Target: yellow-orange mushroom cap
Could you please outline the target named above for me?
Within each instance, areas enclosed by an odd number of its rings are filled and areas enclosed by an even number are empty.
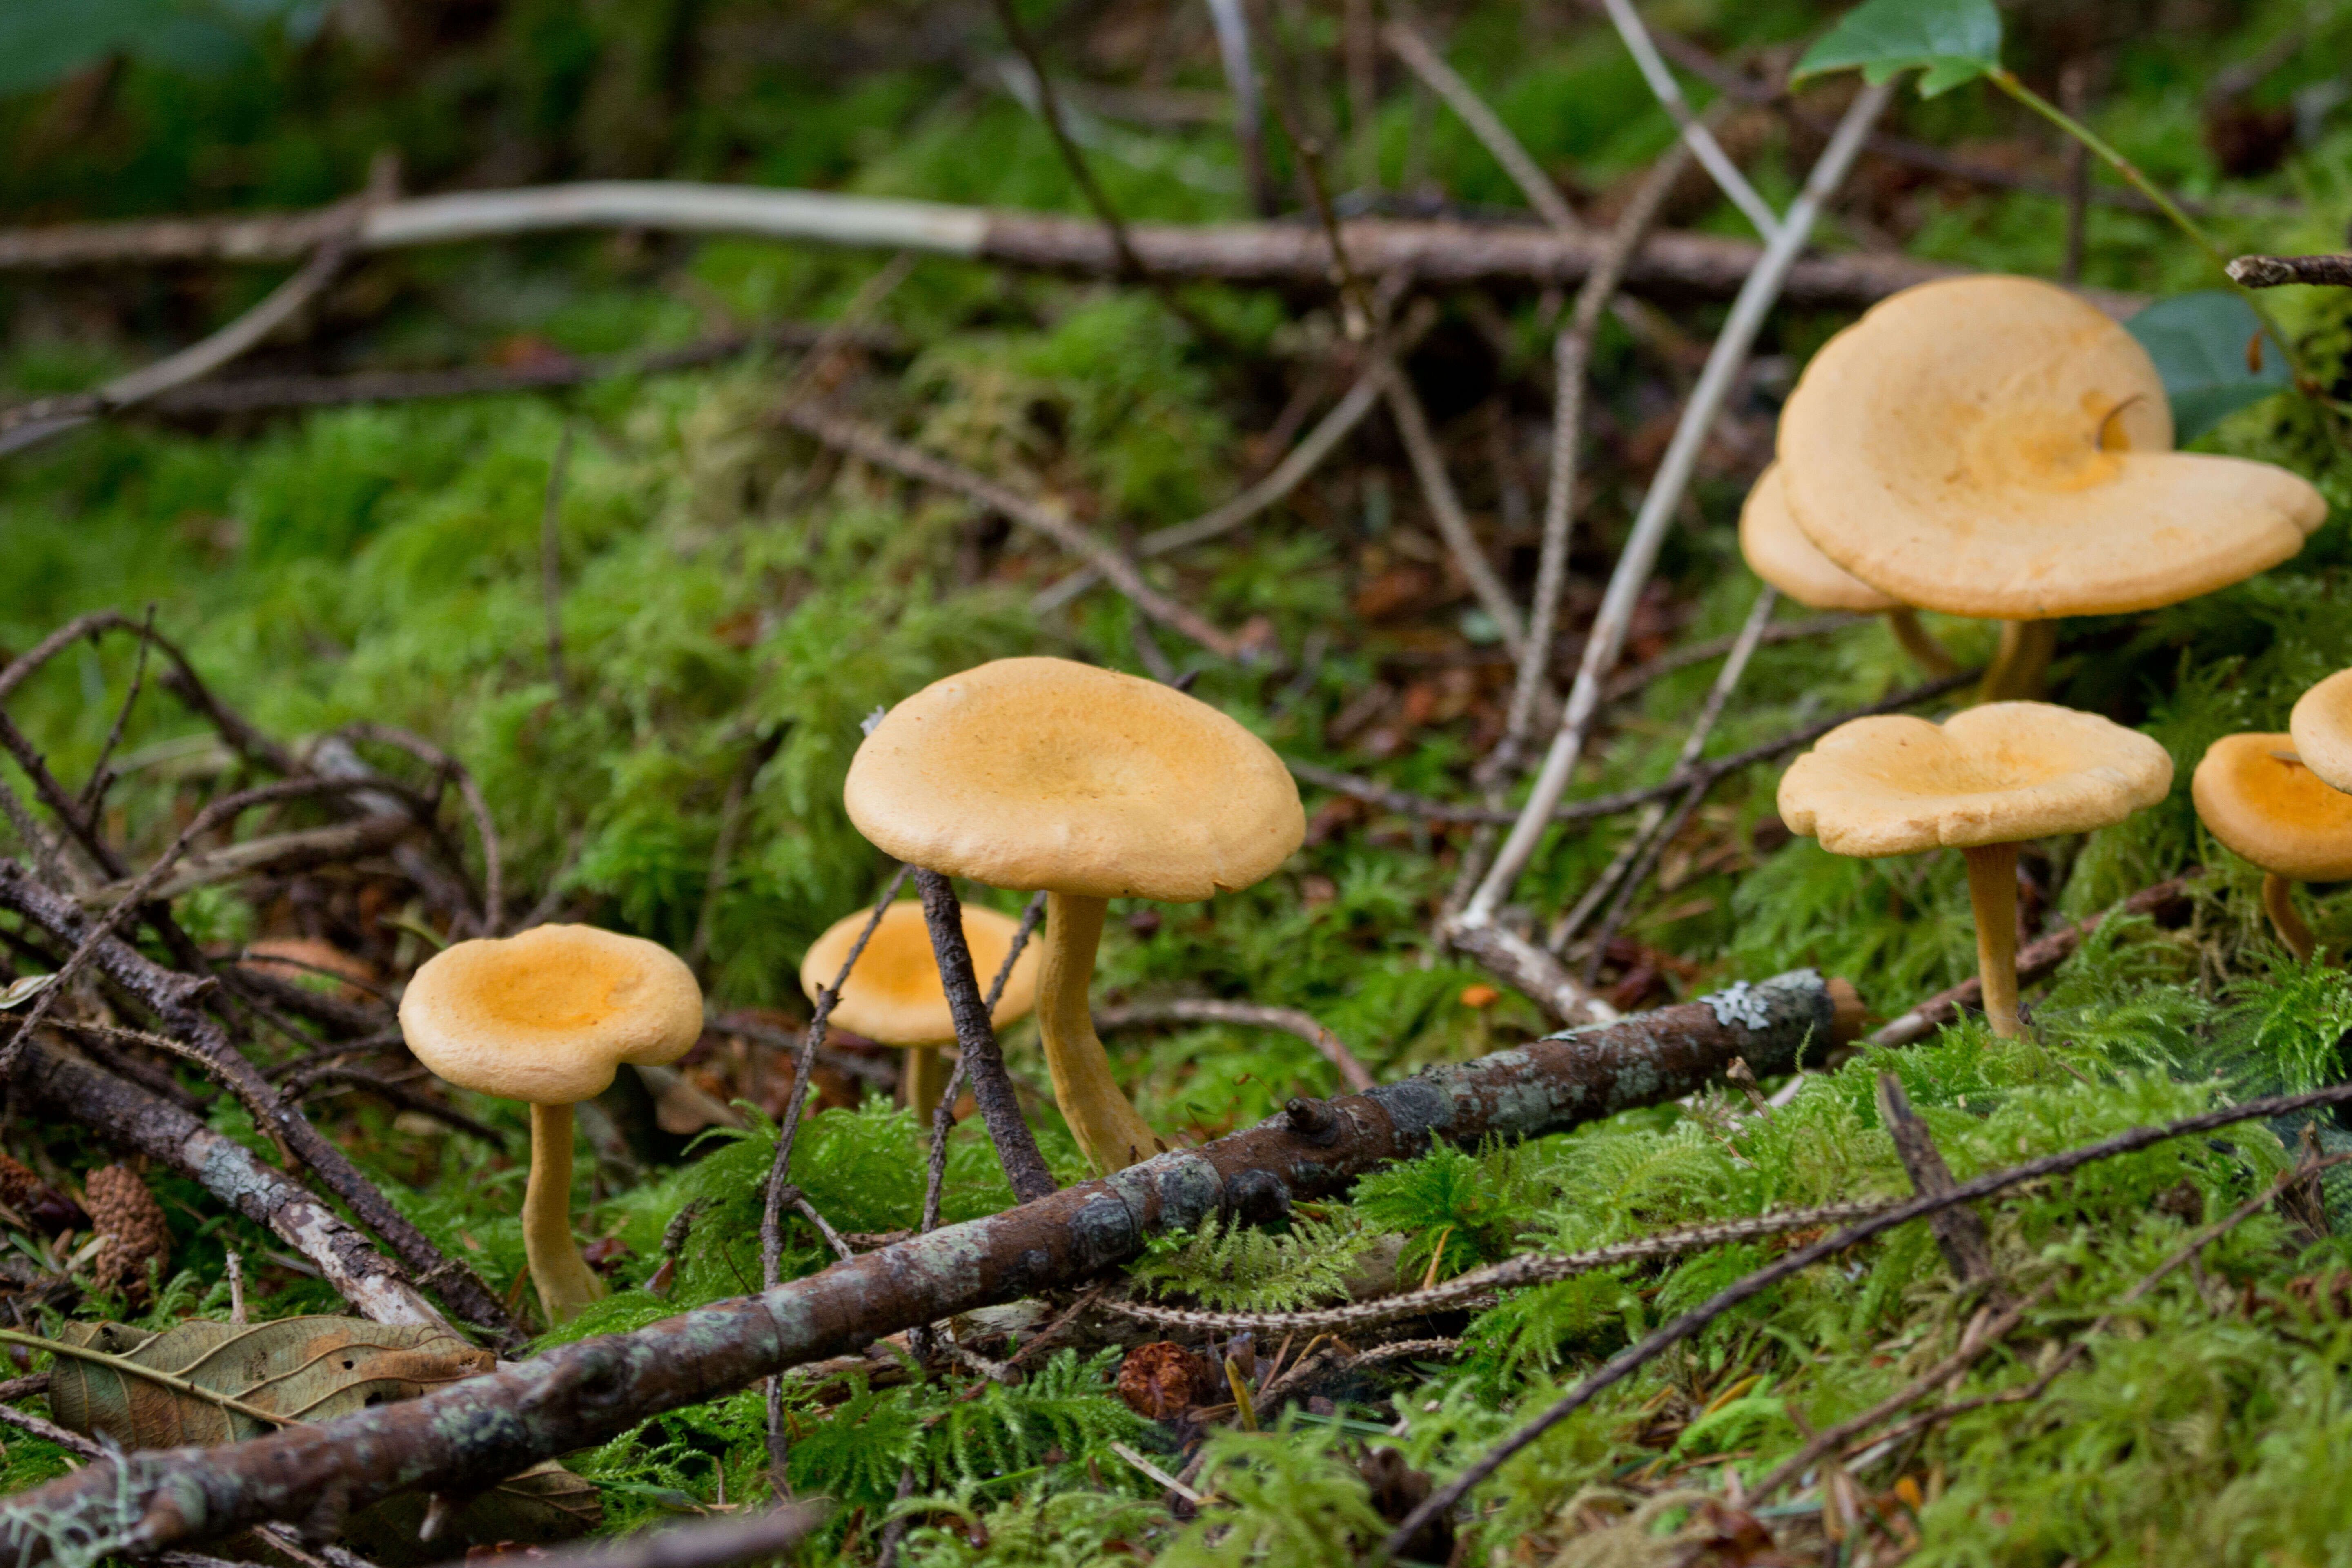
[[[2039,702],[1994,702],[1962,710],[1940,725],[1904,715],[1859,719],[1833,729],[1784,773],[1778,793],[1779,812],[1792,832],[1818,838],[1823,848],[1843,856],[1875,857],[2014,842],[2110,826],[2166,797],[2174,774],[2170,757],[2158,742],[2095,714]]]
[[[2074,294],[2038,279],[1983,275],[1918,285],[1883,300],[1815,354],[1783,411],[1777,445],[1790,509],[1801,531],[1840,568],[1908,605],[1951,614],[2017,621],[2134,611],[2180,602],[2245,578],[2291,557],[2326,517],[2326,503],[2310,483],[2272,464],[2176,451],[2166,389],[2146,351],[2119,325]]]
[[[2223,737],[2210,747],[2192,773],[2191,795],[2200,819],[2221,842],[2254,866],[2297,881],[2331,881],[2352,879],[2352,795],[2330,787],[2309,768],[2277,754],[2294,749],[2294,736],[2283,733],[2242,733]]]
[[[682,961],[657,943],[587,926],[551,924],[508,938],[459,942],[427,960],[409,982],[399,1009],[400,1025],[411,1050],[427,1068],[451,1084],[538,1105],[569,1104],[593,1098],[611,1084],[620,1064],[661,1065],[677,1059],[695,1043],[703,1026],[702,998],[693,973]]]
[[[2352,791],[2352,668],[2326,678],[2303,694],[2290,713],[2292,746],[2305,765],[2323,782],[2337,791]]]
[[[922,1046],[951,1042],[957,1037],[922,908],[919,901],[902,900],[888,906],[846,981],[831,1016],[842,1027],[885,1046]],[[984,990],[1003,963],[1020,922],[992,910],[968,905],[962,910],[962,927],[978,981]],[[801,969],[801,985],[812,1001],[834,980],[871,916],[869,910],[848,915],[824,932],[809,949]],[[991,1020],[1000,1026],[1028,1013],[1034,1002],[1039,948],[1031,943],[1016,960]]]
[[[894,706],[856,751],[845,783],[845,803],[854,823],[873,843],[906,862],[1003,889],[1189,902],[1254,885],[1272,873],[1303,841],[1306,822],[1295,783],[1277,755],[1250,731],[1208,705],[1160,683],[1053,658],[997,659],[931,684]]]
[[[1903,607],[1901,601],[1865,584],[1830,560],[1799,528],[1788,507],[1779,465],[1768,467],[1751,489],[1741,512],[1738,531],[1743,555],[1755,575],[1800,604],[1813,609],[1879,614]]]

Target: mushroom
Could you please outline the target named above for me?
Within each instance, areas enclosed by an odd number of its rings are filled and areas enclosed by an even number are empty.
[[[2173,426],[2163,383],[2147,351],[2122,327],[2074,293],[2035,279],[1977,275],[1919,285],[1885,299],[1827,343],[1809,363],[1781,415],[1777,447],[1789,508],[1801,531],[1835,563],[1871,586],[1918,608],[2013,623],[1986,683],[1988,698],[2032,693],[2053,645],[2055,618],[2149,609],[2206,594],[2289,559],[2326,517],[2326,504],[2314,486],[2282,468],[2242,458],[2172,452]]]
[[[902,1097],[921,1127],[929,1128],[947,1080],[938,1046],[956,1040],[955,1027],[920,902],[903,900],[888,905],[845,983],[830,1016],[841,1026],[880,1044],[907,1047],[901,1078]],[[859,910],[834,924],[811,945],[801,967],[801,984],[812,1002],[837,975],[871,917],[870,910]],[[965,905],[961,925],[979,976],[992,977],[1010,949],[1020,922],[987,908]],[[1030,946],[1017,959],[991,1018],[999,1026],[1025,1014],[1034,1003],[1038,950]]]
[[[531,1163],[522,1209],[526,1257],[550,1325],[565,1323],[605,1290],[579,1251],[569,1219],[574,1104],[609,1088],[621,1063],[649,1066],[671,1063],[695,1043],[702,1028],[702,997],[693,973],[680,959],[656,943],[583,925],[550,924],[509,938],[461,941],[425,961],[409,982],[399,1006],[399,1024],[411,1051],[429,1070],[451,1084],[530,1104]]]
[[[2021,840],[2110,826],[2164,798],[2173,779],[2170,757],[2157,742],[2097,715],[2044,703],[2003,700],[1962,710],[1939,726],[1907,715],[1864,718],[1834,728],[1782,775],[1778,811],[1793,833],[1817,837],[1828,852],[1853,857],[1882,857],[1952,847],[1966,856],[1986,1016],[1996,1036],[2020,1032],[2015,961],[2017,850]]]
[[[2192,797],[2200,821],[2224,846],[2265,872],[2262,900],[2283,942],[2299,962],[2309,962],[2315,948],[2315,935],[2292,901],[2292,883],[2352,879],[2352,795],[2333,788],[2294,754],[2294,735],[2276,733],[2242,733],[2223,737],[2210,747],[2191,775]]]
[[[1894,638],[1931,678],[1949,677],[1959,668],[1948,651],[1922,626],[1914,608],[1863,583],[1828,559],[1798,527],[1789,510],[1778,465],[1768,466],[1749,493],[1739,520],[1739,541],[1744,557],[1758,577],[1796,602],[1812,609],[1885,615]]]
[[[2290,728],[2293,748],[2301,762],[2322,782],[2338,791],[2352,791],[2352,668],[2326,677],[2305,692],[2290,712]]]
[[[1186,902],[1251,886],[1274,871],[1304,839],[1305,819],[1295,784],[1278,757],[1249,731],[1204,703],[1159,683],[1055,658],[1023,658],[993,661],[932,684],[892,708],[859,747],[847,773],[844,796],[850,818],[878,847],[909,863],[997,887],[1048,894],[1037,983],[1037,1023],[1057,1103],[1087,1158],[1106,1172],[1133,1163],[1163,1147],[1118,1088],[1092,1023],[1087,993],[1108,899],[1122,896]]]

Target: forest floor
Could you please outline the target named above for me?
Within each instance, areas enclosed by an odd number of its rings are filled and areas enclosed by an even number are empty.
[[[257,950],[328,965],[304,993],[341,1006],[254,1030],[242,1047],[265,1072],[327,1061],[363,1071],[299,1075],[309,1114],[436,1248],[464,1260],[536,1331],[517,1209],[527,1173],[522,1106],[432,1084],[390,1030],[387,997],[478,910],[489,867],[454,769],[489,818],[508,930],[551,918],[646,936],[689,958],[710,1026],[678,1074],[628,1076],[586,1118],[574,1195],[612,1293],[542,1348],[740,1296],[760,1285],[759,1213],[808,1016],[804,948],[896,868],[850,826],[840,788],[862,720],[934,679],[992,658],[1046,654],[1187,680],[1297,768],[1307,845],[1273,877],[1213,902],[1115,900],[1096,980],[1123,1082],[1163,1133],[1201,1143],[1346,1086],[1326,1053],[1276,1026],[1172,1019],[1174,999],[1297,1008],[1382,1081],[1523,1044],[1560,1020],[1449,943],[1448,916],[1510,811],[1527,763],[1482,772],[1508,728],[1516,640],[1466,560],[1500,583],[1506,608],[1530,604],[1554,447],[1553,354],[1574,291],[1520,283],[1275,287],[1047,275],[986,261],[644,230],[530,236],[354,257],[295,321],[191,395],[0,458],[0,647],[20,655],[75,616],[112,608],[171,638],[227,709],[293,750],[327,743],[435,796],[439,836],[321,865],[279,864],[178,894],[170,910],[208,961],[249,970]],[[1474,1494],[1463,1563],[2313,1563],[2342,1560],[2352,1520],[2352,1188],[2314,1174],[2148,1283],[2207,1225],[2352,1131],[2247,1122],[2033,1183],[1981,1205],[1997,1287],[1959,1282],[1913,1223],[1722,1313],[1547,1431]],[[1139,1295],[1269,1316],[1237,1345],[1223,1330],[1174,1331],[1265,1390],[1317,1347],[1277,1314],[1677,1226],[1912,1190],[1878,1110],[1892,1072],[1961,1179],[2252,1096],[2343,1081],[2352,975],[2295,963],[2263,915],[2260,874],[2199,824],[2189,777],[2224,733],[2283,730],[2294,698],[2352,659],[2352,460],[2326,400],[2352,397],[2352,290],[2277,289],[2273,299],[2319,394],[2253,400],[2197,436],[2309,477],[2336,509],[2294,559],[2243,583],[2160,611],[2064,623],[2051,700],[2153,736],[2176,769],[2171,797],[2119,826],[2027,847],[2021,935],[2030,942],[2185,876],[2151,914],[2108,921],[2029,995],[2018,1039],[1964,1017],[1916,1042],[1819,1059],[1765,1110],[1729,1085],[1556,1136],[1436,1151],[1291,1217],[1160,1240],[1129,1275]],[[594,177],[703,179],[1087,216],[987,5],[224,7],[247,31],[182,58],[164,39],[108,41],[0,99],[0,225],[310,208],[352,196],[395,149],[402,190],[421,194]],[[831,1504],[797,1561],[949,1564],[1344,1562],[1609,1357],[1790,1246],[1783,1238],[1623,1264],[1388,1326],[1237,1410],[1223,1379],[1155,1416],[1120,1394],[1127,1347],[1162,1331],[1082,1335],[1004,1382],[947,1360],[785,1382],[786,1464],[757,1386],[568,1456],[611,1531],[793,1497]],[[1836,858],[1775,813],[1793,750],[1716,774],[1615,905],[1558,930],[1633,841],[1657,825],[1633,807],[1575,817],[1543,839],[1507,914],[1612,1006],[1630,1013],[1804,967],[1852,982],[1877,1026],[1976,972],[1963,867],[1951,856]],[[2352,207],[2351,13],[2287,5],[2068,3],[2012,13],[2004,58],[2181,197],[2226,252],[2339,249]],[[2063,139],[1982,84],[1922,100],[1906,87],[1816,232],[1820,251],[2043,276],[2133,303],[2222,286],[2205,256]],[[1652,788],[1671,779],[1760,590],[1735,534],[1794,379],[1861,301],[1783,304],[1706,436],[1567,801]],[[1463,121],[1371,30],[1372,5],[1272,5],[1265,139],[1283,221],[1315,227],[1278,120],[1295,114],[1339,211],[1525,227],[1527,197]],[[1255,216],[1209,5],[1122,0],[1025,6],[1091,169],[1136,223],[1240,224]],[[1675,140],[1599,5],[1436,6],[1412,19],[1557,184],[1578,220],[1605,232]],[[268,775],[169,689],[136,636],[78,640],[6,695],[7,715],[74,792],[97,774],[91,830],[132,867],[151,863],[208,803]],[[1593,342],[1554,678],[1564,689],[1738,279],[1711,290],[1631,287]],[[27,1328],[343,1309],[281,1240],[160,1159],[143,1163],[170,1229],[152,1282],[108,1276],[88,1247],[0,1205],[0,1287]],[[1271,472],[1369,372],[1381,330],[1420,334],[1400,360],[1474,548],[1454,542],[1391,408],[1356,423],[1283,499],[1215,539],[1146,556],[1149,582],[1233,641],[1226,654],[1101,584],[1056,593],[1075,557],[1001,509],[817,437],[795,416],[820,407],[1008,489],[1135,552]],[[253,307],[283,268],[139,262],[0,271],[0,378],[13,401],[76,393],[160,357]],[[1790,64],[1832,18],[1803,5],[1678,0],[1649,9],[1720,141],[1784,211],[1856,92],[1851,78],[1789,93]],[[1904,697],[1924,680],[1879,618],[1768,606],[1763,637],[1702,736],[1708,759]],[[919,1221],[926,1134],[888,1098],[896,1056],[838,1031],[791,1178],[836,1230],[872,1236]],[[120,1157],[89,1125],[13,1110],[6,1151],[58,1190]],[[109,1049],[274,1161],[278,1152],[239,1100],[185,1060],[119,1041]],[[285,407],[284,379],[459,371],[492,390]],[[1032,1025],[1004,1031],[1010,1069],[1055,1174],[1092,1174],[1055,1110]],[[950,1141],[943,1217],[977,1219],[1013,1204],[979,1117]],[[1699,170],[1667,187],[1658,226],[1752,242],[1754,228]],[[1927,1416],[1774,1476],[1818,1434],[1912,1388]],[[7,851],[87,893],[104,868],[26,816]],[[7,978],[52,973],[66,952],[19,914],[0,917]],[[2303,890],[2325,957],[2352,949],[2352,883]],[[67,1472],[66,1448],[7,1436],[6,1491]],[[319,801],[288,800],[205,845],[333,822]],[[1997,628],[1927,616],[1963,669],[1990,658]],[[782,1274],[812,1275],[833,1255],[791,1218]],[[1969,693],[1947,684],[1904,710],[1941,717]]]

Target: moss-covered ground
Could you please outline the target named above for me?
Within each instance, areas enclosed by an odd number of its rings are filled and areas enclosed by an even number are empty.
[[[1069,567],[1041,541],[782,432],[771,416],[791,354],[555,393],[100,426],[0,468],[0,646],[20,651],[69,616],[149,606],[226,700],[272,735],[313,737],[359,719],[430,738],[478,780],[505,850],[517,908],[590,921],[698,952],[714,1016],[804,1019],[799,957],[890,869],[840,804],[860,719],[929,681],[991,657],[1055,653],[1139,673],[1197,673],[1194,689],[1289,756],[1454,800],[1498,729],[1509,681],[1391,433],[1377,416],[1286,504],[1154,574],[1174,594],[1281,657],[1236,666],[1153,634],[1102,589],[1041,615],[1032,598]],[[1982,1403],[1765,1500],[1742,1492],[1808,1436],[1908,1384],[1953,1350],[1981,1304],[1958,1290],[1920,1226],[1727,1314],[1513,1461],[1481,1494],[1469,1563],[1759,1562],[1768,1549],[1721,1522],[1735,1504],[1803,1561],[2318,1564],[2346,1559],[2352,1500],[2352,1205],[2267,1209],[2126,1307],[2116,1304],[2199,1226],[2273,1182],[2295,1157],[2300,1129],[2255,1123],[2026,1189],[1986,1210],[2005,1290],[2035,1303],[1938,1397]],[[2310,399],[2257,404],[2201,441],[2317,481],[2336,510],[2281,568],[2182,606],[2067,626],[2051,696],[2146,730],[2171,752],[2172,795],[2128,824],[2028,850],[2035,928],[2093,913],[2194,865],[2185,920],[2109,923],[2031,1002],[2021,1041],[1960,1026],[1813,1075],[1769,1116],[1734,1095],[1633,1113],[1515,1148],[1443,1151],[1301,1217],[1287,1237],[1171,1245],[1144,1271],[1169,1293],[1275,1310],[1327,1298],[1382,1237],[1412,1284],[1524,1250],[1574,1249],[1690,1221],[1909,1190],[1873,1104],[1875,1077],[1891,1070],[1963,1176],[2230,1099],[2345,1077],[2352,978],[2295,963],[2269,934],[2259,874],[2200,829],[2189,772],[2212,740],[2283,728],[2294,698],[2352,657],[2352,463]],[[997,85],[1002,47],[983,7],[379,5],[282,8],[210,76],[139,56],[0,100],[8,222],[301,205],[341,196],[396,146],[417,190],[593,174],[707,177],[1063,211],[1085,209],[1042,126]],[[1115,1396],[1116,1350],[1067,1350],[1013,1387],[956,1373],[885,1387],[835,1384],[794,1394],[788,1483],[834,1500],[808,1561],[872,1562],[894,1508],[913,1521],[898,1562],[1017,1563],[1338,1562],[1386,1530],[1358,1462],[1391,1444],[1412,1468],[1445,1477],[1606,1356],[1774,1250],[1771,1243],[1602,1272],[1513,1295],[1426,1331],[1458,1342],[1268,1415],[1263,1432],[1217,1425],[1192,1485],[1218,1500],[1172,1512],[1162,1489],[1111,1447],[1177,1469],[1196,1434],[1134,1414]],[[1128,538],[1216,504],[1278,455],[1261,438],[1296,395],[1319,413],[1341,385],[1326,368],[1339,328],[1327,300],[1188,289],[1211,346],[1146,291],[926,259],[875,310],[895,343],[835,366],[823,395],[957,461]],[[1533,1004],[1445,950],[1432,934],[1472,835],[1310,790],[1308,844],[1259,886],[1190,906],[1118,902],[1105,940],[1102,1000],[1215,996],[1304,1009],[1383,1077],[1494,1050],[1547,1027]],[[2352,118],[2333,113],[2347,24],[2328,8],[2080,4],[2013,14],[2011,62],[2038,81],[2085,61],[2090,119],[2162,184],[2205,203],[2226,247],[2334,248],[2352,178]],[[665,347],[777,319],[839,313],[887,258],[657,236],[531,240],[372,260],[332,290],[299,341],[271,346],[268,369],[426,367]],[[1777,763],[1726,778],[1669,849],[1600,975],[1628,1007],[1803,965],[1851,979],[1882,1017],[1974,969],[1963,868],[1955,856],[1843,860],[1790,838],[1773,814]],[[581,1161],[583,1235],[623,1242],[618,1289],[566,1335],[634,1325],[757,1284],[757,1215],[782,1072],[773,1049],[721,1029],[687,1069],[751,1129],[666,1130],[618,1105],[627,1158]],[[1584,10],[1448,7],[1446,52],[1580,205],[1617,199],[1673,133],[1612,33]],[[1411,364],[1482,536],[1523,595],[1549,425],[1549,300],[1437,295],[1442,319]],[[1759,585],[1740,563],[1738,505],[1804,358],[1847,318],[1784,310],[1769,326],[1635,627],[1632,664],[1737,629]],[[184,268],[0,279],[17,395],[76,388],[151,357],[257,299],[270,279]],[[520,1107],[472,1096],[497,1148],[351,1093],[311,1109],[443,1246],[506,1289],[522,1269]],[[1822,241],[2048,277],[2064,247],[2063,202],[1866,161]],[[1237,1025],[1114,1033],[1119,1069],[1148,1118],[1196,1140],[1339,1086],[1311,1046]],[[609,1529],[758,1500],[772,1488],[756,1392],[677,1416],[574,1457],[603,1492]],[[1605,325],[1570,629],[1589,620],[1691,363]],[[1916,673],[1874,620],[1763,647],[1708,744],[1725,754],[1915,684]],[[922,1145],[910,1117],[827,1079],[826,1109],[803,1133],[793,1174],[845,1230],[888,1232],[915,1219]],[[1181,101],[1222,83],[1200,5],[1085,4],[1055,25],[1055,62],[1075,77]],[[1129,217],[1213,223],[1248,215],[1222,120],[1104,121],[1102,181]],[[205,889],[179,902],[201,941],[322,935],[394,980],[424,954],[413,907],[329,888],[313,899]],[[233,764],[152,689],[130,711],[110,829],[159,848]],[[1385,73],[1368,139],[1391,192],[1408,180],[1469,209],[1518,205],[1507,179],[1460,124]],[[66,779],[88,771],[133,673],[129,639],[76,648],[10,706]],[[1576,797],[1664,777],[1719,663],[1703,659],[1644,683],[1608,710]],[[174,1226],[175,1277],[154,1301],[90,1300],[83,1316],[226,1310],[222,1255],[274,1247],[191,1182],[151,1172]],[[2094,205],[2084,282],[2149,297],[2214,285],[2204,260],[2149,214]],[[1989,93],[1963,91],[1899,109],[1901,133],[2040,176],[2063,174],[2055,142]],[[2307,29],[2243,100],[2304,138],[2252,172],[2227,174],[2206,142],[2221,68]],[[1816,7],[1676,0],[1658,24],[1757,67],[1822,24]],[[1571,905],[1631,831],[1631,816],[1556,832],[1520,884],[1538,921]],[[2280,299],[2324,392],[2346,396],[2352,293]],[[1274,7],[1349,128],[1338,4]],[[1726,138],[1785,201],[1815,144],[1740,110]],[[1011,1201],[974,1120],[958,1128],[949,1218]],[[572,432],[559,521],[560,688],[548,662],[541,510],[556,448]],[[1006,1035],[1046,1152],[1067,1179],[1081,1159],[1053,1111],[1032,1029]],[[110,1157],[76,1128],[9,1127],[10,1146],[69,1180]],[[257,1311],[328,1310],[325,1288],[267,1262],[254,1266]],[[2352,949],[2352,891],[2304,893],[2325,958]],[[1670,221],[1740,233],[1737,212],[1693,185]],[[57,1473],[62,1457],[10,1436],[5,1484]],[[664,1295],[641,1289],[664,1261],[664,1231],[703,1200]],[[1993,628],[1929,617],[1965,664],[1990,651]],[[1720,304],[1660,301],[1702,346]],[[2087,1352],[2036,1389],[2063,1350],[2111,1313]],[[805,1229],[790,1235],[789,1273],[825,1255]]]

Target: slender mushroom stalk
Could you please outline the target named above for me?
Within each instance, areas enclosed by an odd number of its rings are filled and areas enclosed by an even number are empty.
[[[839,979],[842,989],[830,1017],[835,1026],[878,1044],[905,1047],[900,1082],[901,1100],[913,1112],[919,1129],[929,1130],[950,1073],[939,1047],[956,1039],[955,1026],[921,903],[909,900],[892,902],[875,923],[868,910],[846,915],[813,942],[801,965],[800,983],[811,1001]],[[1008,951],[1019,922],[987,908],[964,906],[960,916],[965,941],[981,973],[992,975]],[[1018,959],[990,1019],[999,1027],[1025,1015],[1034,996],[1037,959],[1032,948]],[[845,981],[840,978],[853,951],[858,953]],[[871,923],[872,931],[861,952],[856,946]]]
[[[2225,736],[2210,746],[2192,776],[2192,796],[2200,820],[2221,845],[2264,871],[2261,902],[2283,943],[2300,963],[2310,962],[2317,947],[2316,936],[2292,900],[2295,881],[2333,881],[2352,878],[2352,796],[2331,787],[2297,751],[2298,734],[2254,732]]]
[[[2018,844],[2009,843],[1964,847],[1972,913],[1975,924],[1983,1008],[1990,1031],[1998,1037],[2011,1037],[2021,1033],[2016,955]]]
[[[1805,536],[1790,512],[1778,464],[1760,474],[1742,509],[1738,530],[1742,553],[1755,574],[1795,602],[1812,609],[1883,615],[1893,637],[1931,679],[1955,674],[1959,667],[1948,649],[1923,626],[1915,608],[1870,586],[1836,564]]]
[[[572,1103],[530,1105],[531,1161],[522,1210],[526,1261],[551,1325],[562,1325],[607,1293],[604,1282],[588,1265],[573,1234],[571,1212],[574,1118]]]
[[[1939,679],[1958,673],[1959,666],[1948,648],[1926,628],[1913,607],[1898,605],[1885,612],[1885,622],[1895,640],[1930,679]]]
[[[2112,825],[2166,797],[2174,770],[2160,744],[2097,715],[2033,702],[1998,702],[1965,710],[1939,726],[1915,718],[1892,716],[1859,720],[1835,728],[1784,773],[1777,795],[1780,816],[1798,835],[1815,837],[1832,854],[1876,858],[1957,847],[1966,858],[1986,1016],[1994,1034],[2011,1037],[2021,1032],[2016,953],[2016,866],[2021,841]]]
[[[570,1215],[574,1105],[608,1089],[620,1065],[664,1066],[683,1055],[701,1035],[703,1000],[689,967],[656,943],[585,926],[547,924],[509,938],[460,942],[433,956],[412,977],[400,1003],[399,1023],[410,1049],[427,1068],[450,1084],[530,1104],[531,1157],[522,1211],[527,1261],[549,1324],[560,1327],[606,1292],[576,1245]]]
[[[2262,888],[2262,902],[2283,943],[2299,963],[2309,963],[2316,950],[2316,935],[2292,900],[2293,881],[2277,871],[2267,871]]]
[[[1271,874],[1304,839],[1305,818],[1295,784],[1280,760],[1259,738],[1213,708],[1167,686],[1066,660],[1033,658],[996,660],[937,682],[894,706],[857,749],[844,787],[849,816],[875,844],[908,863],[996,887],[1048,893],[1038,977],[1038,1025],[1058,1104],[1085,1153],[1100,1171],[1120,1170],[1163,1147],[1119,1089],[1091,1019],[1087,993],[1108,899],[1131,896],[1187,903],[1247,887]]]
[[[1116,1170],[1136,1163],[1164,1148],[1115,1079],[1090,1014],[1090,983],[1108,900],[1082,894],[1048,892],[1038,979],[1037,1018],[1042,1045],[1057,1104],[1079,1144],[1100,1167]]]
[[[2038,700],[2042,693],[2044,679],[2056,647],[2056,622],[2048,620],[2003,621],[1998,650],[1983,679],[1979,701]]]

